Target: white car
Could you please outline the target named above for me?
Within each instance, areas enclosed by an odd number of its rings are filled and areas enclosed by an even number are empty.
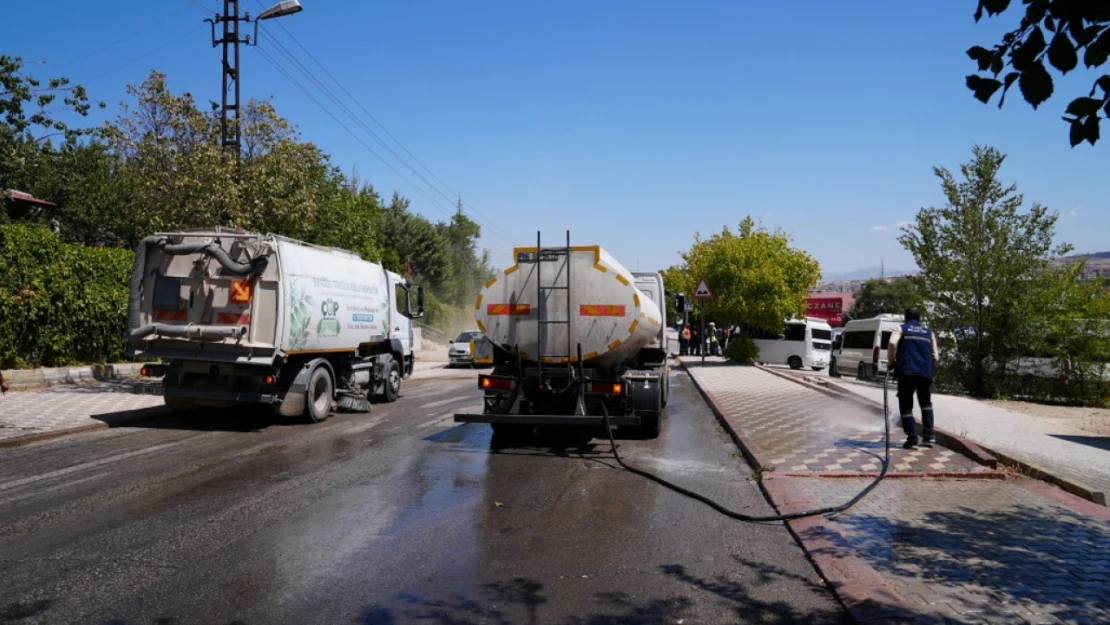
[[[473,357],[471,351],[471,342],[481,339],[483,335],[479,330],[461,332],[449,347],[448,353],[450,366],[473,366]]]
[[[873,318],[849,321],[844,327],[839,344],[832,354],[832,362],[830,366],[830,375],[835,377],[841,375],[855,375],[858,379],[865,380],[885,376],[887,367],[887,350],[892,331],[904,322],[903,315],[883,314]]]

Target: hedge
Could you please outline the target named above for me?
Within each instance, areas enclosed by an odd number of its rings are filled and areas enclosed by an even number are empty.
[[[0,368],[16,368],[114,362],[122,360],[124,356],[129,277],[134,257],[133,252],[121,249],[91,248],[64,243],[46,227],[21,224],[0,225]]]

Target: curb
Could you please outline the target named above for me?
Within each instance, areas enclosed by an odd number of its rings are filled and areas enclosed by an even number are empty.
[[[1036,479],[1052,484],[1067,492],[1099,505],[1107,506],[1106,494],[1075,480],[1061,477],[1044,468],[1017,459],[1009,455],[953,435],[944,431],[943,436],[956,440],[974,450],[978,450],[985,455],[989,454],[995,458],[995,466],[999,463],[1016,469]],[[810,388],[822,389],[828,393],[843,397],[855,401],[881,407],[875,402],[843,389],[832,390],[808,383],[791,375],[780,372],[769,371],[778,375],[792,379]],[[938,442],[950,446],[942,440],[942,430],[936,430]]]
[[[915,613],[906,602],[886,581],[876,569],[859,556],[839,546],[837,539],[840,535],[824,517],[809,517],[786,522],[787,528],[843,607],[857,623],[871,623],[880,622],[905,623],[914,621]],[[770,479],[761,481],[765,494],[780,515],[813,508],[814,504],[804,492],[790,484],[788,480]]]
[[[15,369],[2,371],[5,380],[11,383],[11,391],[33,390],[50,386],[101,382],[106,381],[138,379],[142,363],[116,363],[105,364],[29,369]]]
[[[11,438],[0,440],[0,449],[14,448],[34,443],[41,442],[78,434],[116,428],[164,417],[170,414],[164,407],[154,407],[132,411],[138,413],[129,417],[119,418],[110,422],[102,421],[64,428],[28,434]]]
[[[979,468],[969,471],[922,471],[918,472],[902,471],[889,471],[885,474],[884,479],[943,479],[1005,480],[1007,476],[1004,472],[990,469]],[[774,476],[791,477],[820,478],[869,478],[873,479],[878,476],[878,472],[832,472],[775,471]]]
[[[934,431],[937,442],[941,445],[965,455],[980,464],[992,469],[998,469],[998,459],[979,445],[969,440],[936,427]],[[759,365],[762,370],[782,378],[833,397],[853,402],[864,407],[882,412],[883,408],[882,404],[842,389],[812,383],[803,378]]]

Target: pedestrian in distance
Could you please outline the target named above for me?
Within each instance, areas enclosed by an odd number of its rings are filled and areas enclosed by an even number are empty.
[[[691,338],[690,328],[688,326],[684,326],[680,333],[680,355],[688,355]]]
[[[710,322],[707,332],[707,337],[710,356],[717,356],[719,344],[717,330],[715,322]]]
[[[693,355],[700,355],[701,351],[701,345],[702,341],[701,339],[700,332],[696,329],[692,329],[691,347]]]
[[[720,348],[722,355],[727,348],[730,335],[728,326],[723,326],[720,330]]]
[[[934,414],[931,399],[931,388],[939,358],[939,352],[935,334],[921,323],[919,310],[911,307],[905,311],[905,322],[893,330],[890,337],[888,351],[888,371],[893,371],[897,381],[897,394],[902,425],[907,438],[903,448],[930,447],[934,446]],[[919,438],[913,415],[913,398],[916,393],[921,412],[922,430]]]

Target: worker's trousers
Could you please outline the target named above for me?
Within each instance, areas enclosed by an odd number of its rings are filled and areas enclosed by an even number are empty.
[[[931,395],[932,379],[920,375],[904,374],[897,374],[897,395],[903,429],[909,440],[917,440],[918,436],[916,424],[913,417],[913,397],[916,393],[922,416],[922,429],[921,436],[927,440],[932,440],[934,436],[934,416]]]

